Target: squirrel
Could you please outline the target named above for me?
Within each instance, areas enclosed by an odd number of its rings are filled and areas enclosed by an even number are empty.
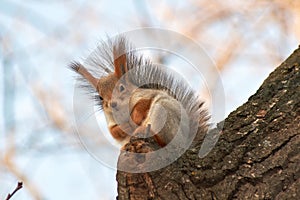
[[[79,74],[84,86],[87,86],[94,93],[100,107],[104,112],[108,128],[113,138],[120,142],[128,142],[131,136],[147,137],[152,136],[159,146],[164,147],[171,142],[180,127],[182,109],[185,109],[188,120],[188,126],[196,126],[197,130],[206,131],[208,128],[207,122],[209,118],[207,112],[203,107],[203,103],[189,85],[183,79],[172,74],[171,71],[154,64],[149,60],[138,54],[125,37],[120,36],[113,40],[109,40],[107,43],[102,42],[86,61],[84,64],[77,62],[72,62],[69,67]],[[184,133],[188,138],[188,133]]]

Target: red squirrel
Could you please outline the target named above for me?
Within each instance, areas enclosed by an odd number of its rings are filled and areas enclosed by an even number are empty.
[[[203,103],[187,83],[167,70],[161,67],[151,63],[149,59],[146,59],[136,53],[133,47],[127,41],[125,37],[120,37],[107,43],[102,43],[82,65],[78,62],[74,62],[70,65],[71,69],[81,75],[81,80],[95,92],[100,106],[104,112],[109,130],[113,138],[121,142],[126,141],[133,135],[137,135],[147,137],[151,136],[162,147],[168,144],[178,132],[179,127],[181,123],[181,113],[183,108],[186,111],[190,126],[194,123],[198,129],[207,129],[207,112],[202,108]]]

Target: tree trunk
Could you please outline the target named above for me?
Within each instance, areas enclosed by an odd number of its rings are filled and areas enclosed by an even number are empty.
[[[207,156],[201,159],[198,155],[201,144],[200,140],[197,145],[189,149],[177,160],[165,168],[147,173],[130,173],[117,171],[118,191],[118,200],[132,199],[164,199],[168,200],[183,199],[214,199],[218,200],[229,199],[300,199],[300,71],[300,47],[269,76],[255,94],[244,104],[230,114],[224,122],[224,126],[222,130],[215,129],[214,132],[221,133],[217,144]],[[136,142],[142,142],[137,139],[132,139],[125,149],[134,152],[141,152],[136,147]],[[144,151],[157,148],[151,140],[142,140]],[[118,165],[126,164],[130,165],[125,154],[120,154]],[[132,158],[139,162],[146,158]]]

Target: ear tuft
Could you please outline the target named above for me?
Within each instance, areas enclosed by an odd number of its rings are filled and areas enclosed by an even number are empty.
[[[91,75],[83,65],[78,62],[72,62],[69,66],[71,70],[72,70],[79,74],[85,79],[96,89],[97,89],[97,87],[98,79]]]
[[[76,62],[73,62],[69,64],[69,68],[74,71],[78,73],[79,70],[82,65],[80,63]]]

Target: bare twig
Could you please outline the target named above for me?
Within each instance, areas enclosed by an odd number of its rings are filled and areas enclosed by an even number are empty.
[[[23,187],[23,183],[22,182],[18,182],[17,186],[13,192],[12,193],[7,195],[6,200],[12,199],[10,198],[19,190]]]

